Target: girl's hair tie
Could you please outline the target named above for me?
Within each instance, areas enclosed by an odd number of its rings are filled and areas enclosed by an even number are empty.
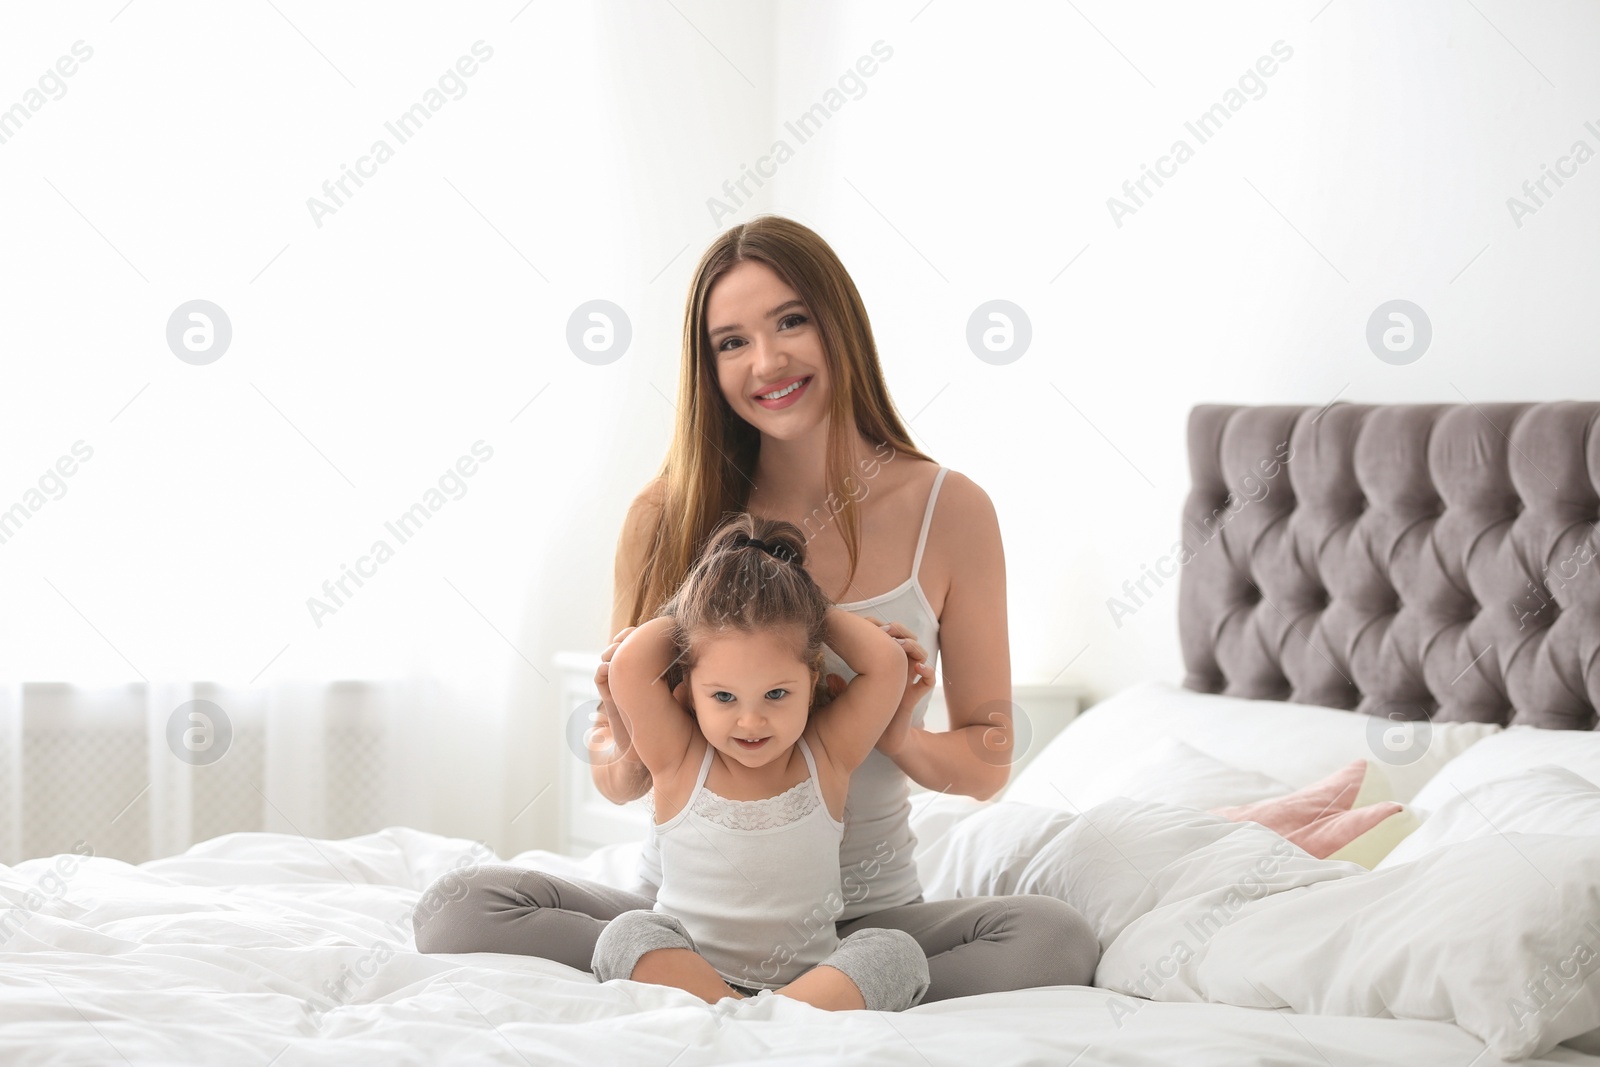
[[[757,538],[750,537],[743,533],[738,533],[731,542],[735,547],[752,546],[764,551],[781,561],[790,562],[794,559],[793,549],[788,545],[781,543],[768,543]]]

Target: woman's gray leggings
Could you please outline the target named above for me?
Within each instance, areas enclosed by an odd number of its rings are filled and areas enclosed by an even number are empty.
[[[993,897],[966,897],[892,907],[837,924],[840,938],[865,928],[901,929],[917,940],[926,955],[931,984],[921,1002],[1039,986],[1091,984],[1100,953],[1097,937],[1078,911],[1058,898],[1036,894]],[[426,953],[498,952],[538,956],[589,972],[597,940],[608,921],[627,911],[653,909],[655,886],[643,885],[630,892],[583,880],[565,879],[528,868],[497,864],[444,874],[426,890],[413,913],[416,950]]]

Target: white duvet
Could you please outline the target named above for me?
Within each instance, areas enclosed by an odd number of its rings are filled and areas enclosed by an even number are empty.
[[[1465,1028],[1442,1021],[1344,1017],[1191,1002],[1224,995],[1270,1006],[1293,1001],[1299,985],[1259,969],[1271,922],[1254,931],[1245,909],[1188,969],[1164,981],[1152,1001],[1111,989],[1061,986],[928,1004],[900,1014],[824,1013],[777,997],[707,1006],[684,992],[624,982],[598,985],[591,976],[548,961],[493,953],[433,957],[413,951],[409,916],[424,887],[450,868],[494,859],[464,840],[393,828],[345,841],[312,841],[284,834],[232,834],[203,843],[180,856],[135,866],[104,858],[61,856],[0,868],[0,894],[8,905],[0,935],[0,1063],[422,1064],[427,1063],[565,1064],[655,1063],[1068,1064],[1475,1064],[1502,1062]],[[918,828],[928,846],[923,870],[939,879],[962,877],[963,862],[1013,886],[1062,876],[1110,945],[1101,970],[1114,988],[1133,986],[1198,906],[1196,900],[1260,861],[1261,837],[1229,843],[1194,812],[1118,800],[1089,811],[1100,847],[1072,872],[1056,861],[1092,827],[1089,821],[1021,805],[958,805],[920,810]],[[1282,853],[1266,875],[1278,889],[1250,907],[1377,877]],[[626,856],[600,854],[583,863],[536,852],[513,860],[601,877],[628,866]],[[1564,1046],[1531,1063],[1600,1063]],[[1003,855],[1017,844],[1034,847],[1033,858]],[[1135,862],[1134,874],[1119,870],[1118,850]],[[1227,985],[1241,976],[1260,991]]]

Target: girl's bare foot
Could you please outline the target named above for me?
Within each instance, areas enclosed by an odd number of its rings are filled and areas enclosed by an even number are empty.
[[[825,1010],[863,1010],[866,1006],[864,998],[855,983],[840,970],[824,964],[816,966],[788,985],[776,991],[777,995],[786,996]]]
[[[705,958],[686,948],[665,948],[652,950],[641,955],[630,976],[631,980],[674,987],[687,991],[710,1003],[729,997],[744,998],[725,982]]]

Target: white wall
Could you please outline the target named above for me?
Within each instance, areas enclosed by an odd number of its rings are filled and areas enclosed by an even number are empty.
[[[770,208],[803,218],[831,239],[865,292],[897,404],[910,416],[920,445],[981,483],[997,504],[1006,538],[1016,682],[1079,681],[1098,699],[1142,677],[1181,678],[1174,581],[1119,629],[1105,603],[1175,541],[1187,479],[1184,419],[1194,403],[1444,402],[1594,398],[1600,390],[1593,315],[1600,278],[1600,160],[1587,163],[1518,227],[1505,202],[1581,141],[1600,152],[1600,75],[1589,60],[1600,46],[1600,7],[1383,3],[972,5],[936,2],[836,7],[827,21],[806,6],[783,7],[779,115],[797,108],[878,37],[893,44],[895,56],[788,170]],[[975,359],[962,340],[966,315],[994,296],[1020,304],[1033,320],[1034,346],[1016,363],[995,368]],[[1435,329],[1431,349],[1409,366],[1382,363],[1365,344],[1366,320],[1379,304],[1400,297],[1421,305]],[[1184,130],[1280,40],[1293,53],[1205,144]],[[1183,137],[1194,156],[1119,228],[1105,203]]]
[[[5,226],[0,508],[12,504],[79,438],[97,454],[0,552],[0,641],[7,677],[31,679],[209,678],[241,683],[426,671],[476,686],[441,732],[436,830],[491,837],[504,852],[553,841],[554,804],[509,819],[567,760],[549,656],[605,641],[614,539],[628,501],[659,465],[670,431],[684,297],[695,259],[722,227],[765,210],[799,217],[833,242],[867,298],[894,397],[922,448],[986,487],[1005,527],[1016,683],[1079,681],[1099,698],[1141,677],[1178,678],[1174,585],[1118,629],[1105,601],[1175,539],[1186,480],[1184,417],[1194,402],[1477,401],[1595,396],[1600,378],[1592,352],[1600,162],[1589,162],[1518,228],[1505,201],[1582,139],[1598,150],[1600,8],[1491,2],[1234,4],[718,3],[473,4],[413,10],[297,4],[202,8],[114,0],[91,9],[12,5],[0,18],[0,109],[12,106],[80,38],[96,53],[0,150]],[[469,489],[320,629],[304,603],[480,437],[497,449]],[[314,225],[305,203],[480,38],[495,55],[339,212]],[[1294,53],[1149,202],[1117,227],[1105,205],[1281,39]],[[716,221],[706,205],[880,41],[893,54],[733,217]],[[168,314],[195,296],[223,304],[234,322],[233,349],[204,369],[178,362],[162,337]],[[1380,363],[1363,340],[1372,309],[1399,296],[1425,307],[1436,333],[1428,354],[1408,367]],[[1030,351],[1005,367],[977,360],[964,341],[968,315],[994,297],[1023,306],[1034,327]],[[622,360],[592,367],[565,347],[566,317],[594,297],[626,308],[635,336]]]

